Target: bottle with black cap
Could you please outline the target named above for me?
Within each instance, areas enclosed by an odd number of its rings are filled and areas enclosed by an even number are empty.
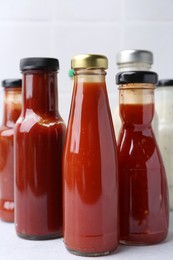
[[[59,60],[52,58],[25,58],[20,61],[20,69],[23,75],[23,99],[22,112],[15,128],[15,144],[14,148],[15,154],[15,203],[16,207],[15,216],[16,233],[22,238],[38,240],[49,239],[62,236],[62,154],[66,128],[64,122],[59,114],[58,105],[57,74],[59,67]]]
[[[116,58],[116,65],[117,63],[118,72],[127,71],[150,71],[152,67],[154,58],[153,59],[153,54],[152,52],[148,50],[136,49],[127,49],[121,51],[117,53]],[[118,136],[121,126],[121,121],[119,115],[119,106],[117,101],[116,105],[115,110],[113,114],[113,120],[115,132],[117,136]],[[158,117],[157,113],[155,113],[152,122],[152,126],[156,137],[157,139],[158,133]]]
[[[161,79],[158,83],[156,91],[156,110],[158,114],[159,118],[158,139],[159,148],[160,148],[163,159],[165,165],[167,177],[168,179],[168,183],[170,202],[170,209],[173,210],[173,137],[172,139],[173,131],[173,79]]]
[[[134,245],[153,244],[163,241],[166,237],[168,232],[169,216],[168,190],[164,165],[161,156],[152,128],[151,123],[154,113],[154,87],[157,82],[157,73],[146,71],[127,71],[118,73],[116,77],[116,81],[119,86],[119,95],[120,113],[122,124],[118,141],[119,174],[120,206],[120,242],[124,244]]]
[[[2,123],[0,127],[0,219],[7,222],[14,222],[14,156],[13,149],[14,127],[16,122],[21,112],[21,95],[22,79],[6,79],[2,81],[2,86],[4,90],[4,95],[3,116]]]

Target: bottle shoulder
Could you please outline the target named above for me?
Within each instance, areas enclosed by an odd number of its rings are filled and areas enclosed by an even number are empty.
[[[31,130],[35,129],[35,131],[46,131],[52,129],[62,129],[62,131],[65,131],[66,129],[65,123],[62,118],[58,115],[56,116],[46,115],[42,114],[42,115],[32,112],[32,113],[21,115],[18,119],[16,123],[15,131],[24,132],[28,132]]]
[[[118,152],[120,160],[124,158],[126,159],[126,163],[130,162],[130,164],[137,165],[140,167],[145,165],[145,167],[153,168],[163,167],[163,164],[159,148],[153,132],[152,128],[146,129],[142,131],[134,131],[133,129],[127,130],[123,128],[122,128],[119,135],[118,144]]]
[[[13,130],[15,126],[15,122],[14,124],[11,124],[10,126],[7,124],[2,124],[0,127],[0,133],[6,131]]]
[[[13,136],[14,134],[14,128],[5,126],[1,126],[0,129],[0,138],[8,138]]]

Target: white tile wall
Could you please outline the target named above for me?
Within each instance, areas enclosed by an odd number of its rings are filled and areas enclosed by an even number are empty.
[[[51,20],[52,18],[52,1],[54,0],[0,0],[0,19],[3,20],[17,20],[22,21],[20,20],[40,21]]]
[[[154,21],[169,21],[173,20],[173,1],[171,0],[125,0],[124,10],[125,16],[127,20],[133,20]]]
[[[108,56],[109,60],[109,66],[113,69],[108,71],[108,87],[109,91],[113,91],[115,83],[115,71],[116,67],[115,62],[115,53],[113,53],[113,49],[120,49],[120,44],[118,40],[117,42],[117,37],[120,33],[120,27],[116,24],[112,24],[108,25],[103,23],[104,24],[89,24],[85,23],[85,24],[76,23],[71,25],[63,25],[55,24],[54,31],[54,37],[53,55],[59,58],[61,67],[59,77],[59,90],[62,92],[69,92],[69,87],[68,71],[70,68],[70,60],[73,55],[84,53],[102,53]]]
[[[173,70],[172,66],[173,54],[173,23],[171,22],[166,24],[161,22],[155,23],[137,23],[133,22],[125,25],[124,32],[124,41],[123,48],[138,48],[139,45],[140,48],[147,49],[151,50],[154,54],[154,62],[153,69],[159,73],[160,78],[164,78],[171,77],[173,78]]]
[[[19,62],[20,58],[24,57],[33,56],[51,56],[51,29],[49,24],[45,23],[36,23],[22,22],[24,23],[13,21],[15,22],[0,22],[0,39],[1,37],[0,46],[0,78],[20,76],[19,66]]]
[[[101,53],[107,55],[109,59],[109,68],[107,76],[107,83],[111,109],[114,110],[115,105],[117,98],[117,93],[115,83],[115,75],[117,71],[115,60],[116,53],[120,50],[126,48],[142,48],[151,50],[154,54],[154,64],[153,69],[159,72],[160,77],[173,77],[172,61],[173,57],[173,0],[89,0],[87,1],[75,0],[0,0],[0,80],[11,77],[16,77],[20,76],[19,67],[19,62],[20,58],[30,56],[49,56],[59,58],[60,62],[59,85],[59,98],[60,110],[63,117],[67,122],[72,90],[71,81],[68,77],[68,71],[70,67],[70,59],[74,54],[85,53]],[[2,90],[0,90],[0,118],[2,113]]]
[[[112,21],[116,21],[120,18],[121,14],[121,1],[117,0],[90,0],[86,1],[76,0],[65,0],[62,5],[62,0],[54,0],[54,13],[57,20],[60,21],[83,21],[93,22],[93,21],[97,22],[99,21],[103,22]]]

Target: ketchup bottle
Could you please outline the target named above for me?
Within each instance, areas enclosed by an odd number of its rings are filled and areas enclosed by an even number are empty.
[[[19,236],[23,238],[41,240],[54,238],[62,236],[62,153],[66,130],[65,125],[59,113],[58,108],[57,77],[57,71],[59,68],[59,63],[57,59],[47,58],[25,58],[20,61],[20,68],[23,74],[23,101],[22,112],[15,128],[15,202],[16,208],[15,217],[16,231]]]
[[[116,249],[118,245],[118,202],[117,159],[117,149],[113,126],[106,88],[105,78],[108,61],[106,57],[101,55],[78,55],[72,58],[71,66],[74,71],[74,86],[64,151],[63,164],[64,198],[64,241],[67,248],[70,252],[78,255],[91,256],[105,255]]]
[[[21,111],[21,87],[22,83],[21,79],[6,79],[2,81],[2,86],[4,89],[4,98],[3,119],[2,124],[0,128],[0,219],[7,222],[14,222],[14,154],[13,149],[14,127],[17,120],[20,115]]]
[[[120,133],[118,144],[119,173],[120,189],[120,242],[124,244],[134,245],[151,244],[157,243],[165,239],[168,232],[169,214],[168,191],[164,165],[161,156],[153,131],[151,124],[154,113],[154,91],[157,80],[157,73],[146,71],[127,71],[117,74],[116,81],[119,86],[120,115],[123,125]]]

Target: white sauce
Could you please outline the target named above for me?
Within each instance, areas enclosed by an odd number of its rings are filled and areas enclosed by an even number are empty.
[[[156,108],[159,118],[158,142],[161,153],[165,167],[167,176],[169,191],[170,207],[173,211],[173,86],[171,87],[167,87],[163,86],[165,87],[158,87],[157,91],[158,99],[156,104]]]

